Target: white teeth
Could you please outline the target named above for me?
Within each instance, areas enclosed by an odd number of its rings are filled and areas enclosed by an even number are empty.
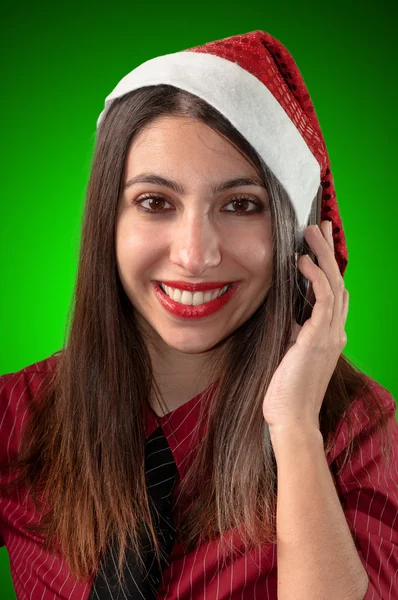
[[[205,292],[195,292],[193,293],[188,291],[170,287],[163,284],[160,284],[161,287],[166,294],[176,302],[186,305],[190,305],[197,306],[215,299],[221,295],[226,292],[230,285],[227,285],[221,289],[218,289]]]
[[[188,291],[183,290],[182,293],[180,303],[184,304],[185,305],[192,305],[193,303],[193,296],[195,295]]]

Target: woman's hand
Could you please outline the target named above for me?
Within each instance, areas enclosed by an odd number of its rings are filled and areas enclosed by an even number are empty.
[[[308,263],[303,255],[298,262],[299,269],[312,284],[316,300],[311,316],[302,327],[296,324],[294,330],[290,347],[273,376],[266,394],[263,405],[263,414],[271,433],[289,427],[319,428],[319,414],[328,385],[340,355],[347,342],[345,327],[348,310],[349,295],[335,259],[332,235],[328,221],[322,221],[320,230],[317,226],[312,225],[307,228],[304,235],[308,244],[318,258],[319,268],[310,258]]]

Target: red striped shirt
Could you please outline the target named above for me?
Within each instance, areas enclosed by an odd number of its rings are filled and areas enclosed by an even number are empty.
[[[364,600],[398,600],[398,425],[395,414],[396,404],[389,391],[372,380],[383,401],[392,437],[393,460],[389,469],[384,464],[381,453],[382,437],[374,432],[373,426],[368,417],[362,399],[358,398],[350,408],[354,417],[354,434],[361,437],[360,449],[341,473],[334,478],[338,494],[359,555],[369,578],[369,586]],[[214,540],[185,555],[179,542],[174,545],[170,564],[165,570],[157,595],[158,599],[175,600],[179,598],[230,600],[277,600],[277,554],[275,545],[268,544],[235,558],[232,562],[222,565],[219,560],[218,541]],[[73,578],[61,556],[49,554],[42,548],[42,538],[26,531],[25,525],[39,522],[39,516],[27,492],[16,489],[0,495],[0,545],[5,545],[9,555],[12,579],[18,600],[87,600],[94,580],[81,584]],[[0,376],[0,462],[5,463],[17,456],[22,430],[28,417],[27,401],[42,386],[49,371],[54,367],[56,355],[15,372]],[[193,433],[198,424],[201,393],[164,417],[160,418],[148,407],[146,428],[147,438],[161,424],[174,457],[180,478],[184,477],[196,450],[192,445]],[[347,426],[341,422],[336,429],[337,443],[328,463],[330,468],[348,444]]]

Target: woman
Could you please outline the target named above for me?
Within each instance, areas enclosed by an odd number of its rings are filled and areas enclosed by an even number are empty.
[[[0,458],[3,465],[0,532],[10,556],[12,576],[18,598],[275,598],[392,599],[397,562],[397,478],[398,429],[392,394],[358,370],[343,355],[348,298],[343,279],[348,257],[326,147],[304,82],[289,52],[269,34],[257,31],[148,61],[127,75],[108,97],[98,123],[98,135],[86,203],[75,302],[68,341],[62,351],[19,372],[1,376]],[[323,189],[320,228],[307,225],[317,188]],[[307,279],[313,287],[313,312],[301,321]],[[314,253],[314,261],[300,255],[307,250]]]

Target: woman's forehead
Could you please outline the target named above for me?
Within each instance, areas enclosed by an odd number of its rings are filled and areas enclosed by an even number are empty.
[[[207,178],[213,183],[239,176],[244,177],[257,177],[256,171],[251,164],[233,144],[223,136],[200,121],[188,118],[164,117],[142,129],[130,146],[127,159],[126,181],[138,176],[142,172],[156,171],[160,176],[169,177],[176,180],[186,179],[192,181],[192,177]]]

